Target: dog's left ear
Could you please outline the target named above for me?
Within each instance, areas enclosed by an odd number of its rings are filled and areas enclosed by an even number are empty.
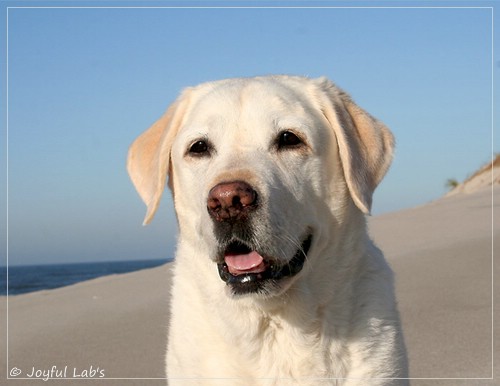
[[[189,98],[188,96],[189,90],[187,90],[170,106],[164,115],[134,141],[129,149],[127,163],[127,170],[132,181],[140,196],[147,206],[147,212],[144,221],[144,225],[148,224],[152,219],[159,205],[164,188],[170,165],[170,154],[172,145],[179,129],[187,107]]]
[[[386,173],[392,160],[394,145],[394,137],[386,126],[355,104],[349,95],[335,86],[332,82],[325,78],[321,78],[316,81],[322,92],[322,106],[323,112],[334,131],[337,138],[339,153],[346,181],[352,198],[357,207],[365,214],[370,214],[373,192]]]

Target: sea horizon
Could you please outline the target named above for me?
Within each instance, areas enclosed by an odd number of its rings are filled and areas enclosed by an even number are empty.
[[[99,261],[89,262],[48,263],[19,265],[6,265],[0,266],[0,296],[4,296],[19,295],[44,290],[55,289],[104,276],[115,274],[120,274],[127,273],[149,268],[153,268],[168,263],[174,259],[167,259]],[[8,271],[8,283],[7,280],[7,269]]]

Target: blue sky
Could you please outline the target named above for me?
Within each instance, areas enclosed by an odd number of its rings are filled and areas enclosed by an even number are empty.
[[[176,222],[169,193],[165,195],[160,211],[148,227],[141,226],[145,208],[128,178],[125,168],[126,151],[132,140],[158,118],[182,88],[205,81],[229,77],[287,73],[314,77],[325,75],[349,92],[360,105],[387,124],[397,137],[397,151],[393,166],[374,197],[374,214],[425,204],[445,194],[444,182],[449,178],[463,179],[489,159],[492,149],[499,151],[498,140],[492,145],[492,112],[498,117],[499,109],[492,110],[492,89],[498,86],[500,58],[492,52],[492,16],[499,17],[493,2],[369,2],[370,6],[400,6],[404,8],[251,8],[188,8],[25,8],[22,2],[2,2],[3,23],[8,22],[8,28],[1,27],[2,74],[2,146],[0,192],[2,219],[6,215],[7,158],[4,152],[8,147],[8,222],[9,264],[168,258],[175,251]],[[36,2],[36,6],[89,6],[94,3],[58,2]],[[6,241],[7,222],[1,221],[0,244]],[[133,2],[112,1],[110,7],[133,6]],[[334,2],[306,3],[310,5],[346,5]],[[219,5],[245,5],[222,1]],[[174,5],[155,1],[154,6]],[[8,58],[8,94],[6,65]],[[432,8],[409,8],[415,5]]]

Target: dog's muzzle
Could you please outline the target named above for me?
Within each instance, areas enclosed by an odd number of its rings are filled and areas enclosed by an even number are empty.
[[[265,253],[258,251],[255,242],[255,235],[252,235],[250,223],[259,206],[259,195],[249,184],[243,181],[232,181],[218,184],[210,190],[207,201],[207,209],[214,223],[216,235],[223,246],[219,257],[218,268],[220,278],[230,286],[234,294],[264,293],[277,286],[279,280],[297,275],[302,269],[312,242],[312,234],[307,235],[293,257],[287,263],[282,263],[271,257],[266,257]]]

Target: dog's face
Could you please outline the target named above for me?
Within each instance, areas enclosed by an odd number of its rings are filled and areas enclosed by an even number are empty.
[[[372,192],[388,168],[392,150],[392,137],[386,128],[354,104],[348,96],[324,79],[316,80],[282,76],[260,78],[228,80],[205,84],[186,91],[158,122],[138,139],[130,149],[128,169],[138,190],[148,206],[147,222],[156,210],[167,173],[172,188],[182,241],[191,244],[201,258],[210,259],[214,266],[214,275],[218,274],[233,295],[256,294],[270,296],[282,293],[299,277],[315,248],[331,236],[353,202],[363,212],[369,212]]]
[[[202,91],[172,144],[171,158],[176,208],[181,226],[191,228],[182,233],[191,234],[201,240],[210,258],[217,263],[220,276],[235,293],[272,292],[280,289],[280,283],[302,270],[322,210],[315,203],[325,201],[312,198],[325,196],[331,176],[325,177],[328,171],[321,167],[331,155],[327,149],[336,149],[332,131],[328,129],[328,122],[317,107],[304,98],[296,85],[284,85],[279,82],[238,80],[214,85]]]

